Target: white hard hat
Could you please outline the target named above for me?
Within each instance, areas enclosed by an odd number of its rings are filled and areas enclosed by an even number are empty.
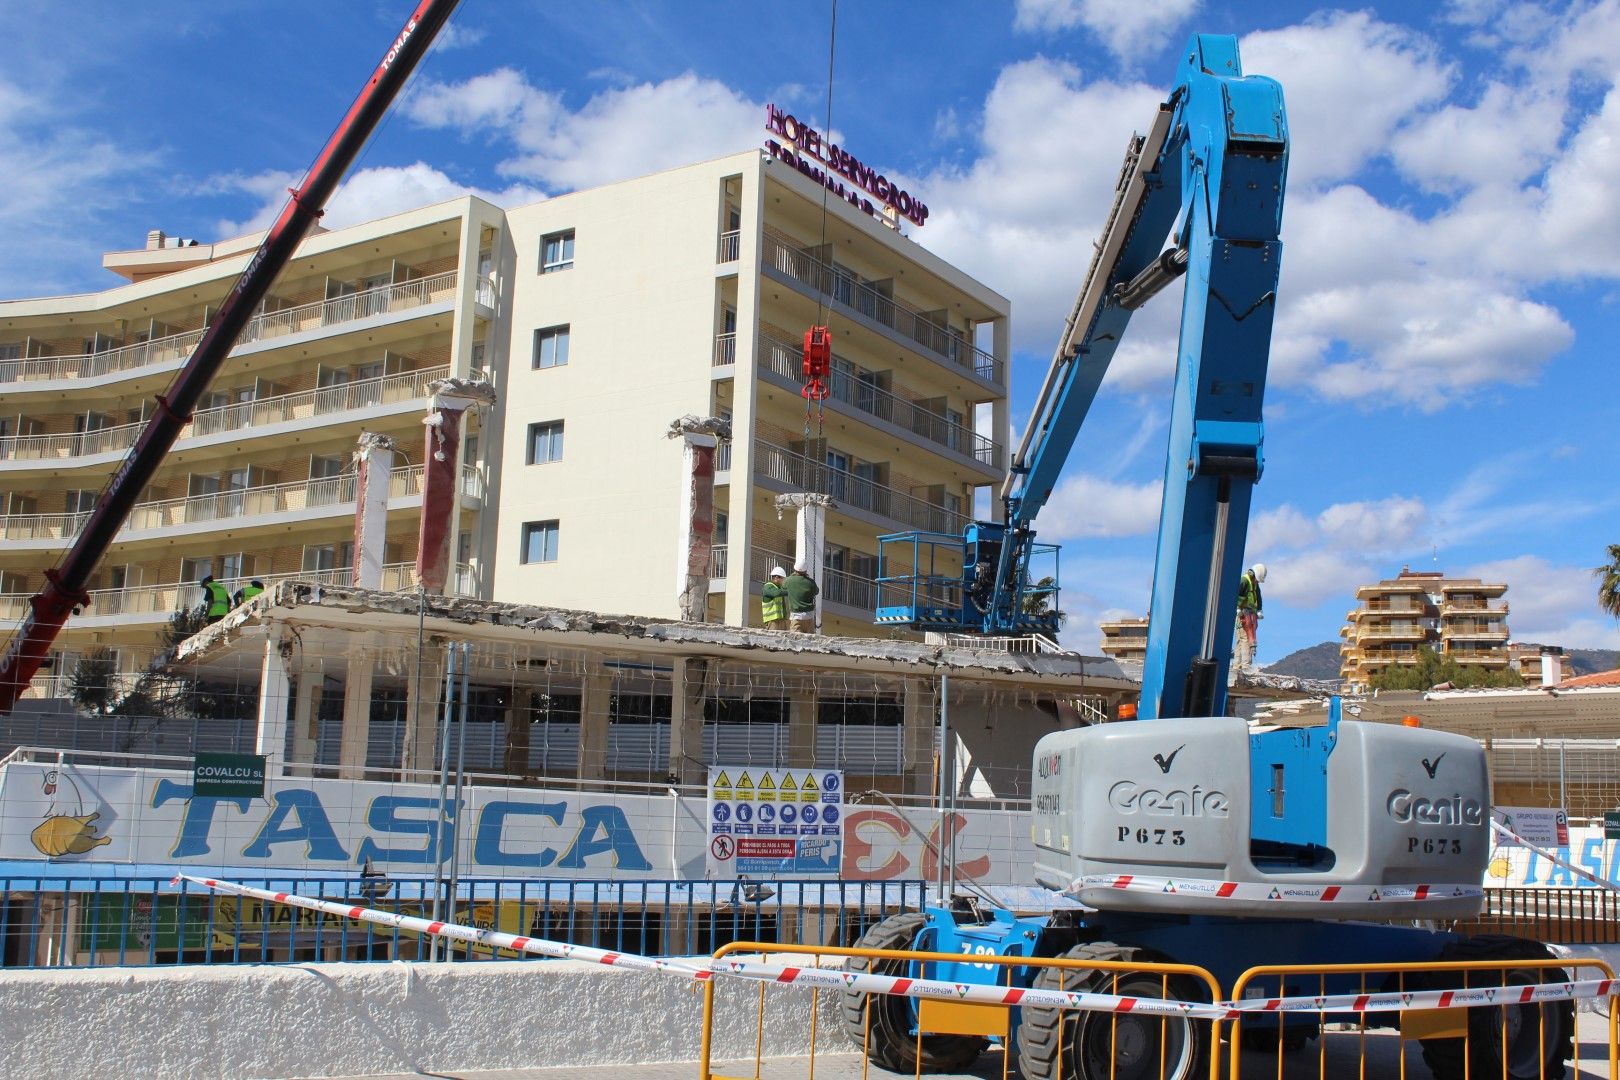
[[[1264,563],[1257,563],[1252,567],[1252,571],[1257,581],[1261,583],[1265,582],[1267,575],[1267,569]]]
[[[780,566],[776,566],[771,569],[769,576],[772,577],[786,577],[786,571]]]
[[[803,560],[796,562],[794,567],[795,571],[802,573],[807,572],[807,563]]]

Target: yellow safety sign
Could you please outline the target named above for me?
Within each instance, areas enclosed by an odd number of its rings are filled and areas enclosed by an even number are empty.
[[[754,797],[754,785],[749,773],[743,772],[736,786],[735,798],[740,801],[752,801]]]
[[[799,800],[803,802],[816,802],[819,798],[819,787],[813,776],[807,772],[801,782]]]
[[[758,787],[758,799],[763,802],[774,802],[776,798],[776,785],[770,772],[763,774]]]

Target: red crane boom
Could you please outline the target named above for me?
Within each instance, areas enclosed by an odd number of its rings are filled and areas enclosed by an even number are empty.
[[[156,396],[157,410],[99,497],[86,523],[60,567],[46,571],[47,585],[30,599],[30,610],[0,661],[0,714],[9,713],[40,667],[72,610],[88,602],[87,581],[124,523],[140,492],[152,479],[208,385],[216,375],[244,327],[308,231],[324,211],[325,204],[450,15],[459,0],[420,0],[299,186],[295,189],[262,243],[221,306],[216,317],[166,393]]]

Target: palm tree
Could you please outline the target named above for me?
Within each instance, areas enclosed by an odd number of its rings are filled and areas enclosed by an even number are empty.
[[[1608,563],[1593,570],[1594,575],[1599,579],[1598,596],[1598,604],[1605,612],[1620,620],[1620,544],[1608,544],[1607,549]]]

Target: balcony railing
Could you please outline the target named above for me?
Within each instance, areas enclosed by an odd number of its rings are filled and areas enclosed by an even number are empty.
[[[83,611],[85,617],[148,614],[164,620],[177,611],[195,609],[203,603],[202,591],[194,582],[186,582],[119,588],[90,590],[90,602]],[[352,567],[322,570],[308,570],[278,574],[245,575],[226,583],[231,592],[255,578],[270,587],[281,581],[292,580],[347,586],[353,581]],[[380,591],[401,591],[415,588],[415,563],[386,563],[382,569]],[[30,593],[0,593],[0,620],[21,619],[29,609]],[[457,564],[454,590],[459,595],[471,595],[471,572],[467,564]]]
[[[1510,659],[1507,649],[1469,649],[1447,648],[1445,655],[1465,664],[1506,664]]]
[[[201,410],[180,431],[179,440],[284,422],[302,420],[426,397],[428,384],[449,374],[447,364],[430,368]],[[0,438],[0,460],[59,460],[108,452],[121,452],[133,445],[146,424],[134,423],[79,433],[64,433]]]
[[[1505,616],[1509,611],[1508,601],[1502,599],[1488,600],[1476,599],[1472,600],[1448,600],[1441,605],[1441,614],[1447,616],[1472,614],[1477,615],[1485,614]]]
[[[819,596],[822,601],[840,604],[869,612],[877,610],[878,584],[870,579],[848,571],[830,569],[824,566],[816,580],[820,590]],[[791,567],[795,561],[793,556],[754,545],[751,549],[751,557],[757,574],[762,578],[774,566]],[[724,572],[714,572],[712,577],[725,577]],[[724,554],[724,548],[716,548],[717,552]]]
[[[728,569],[728,549],[726,545],[720,544],[711,546],[711,561],[710,576],[711,580],[722,580],[726,578]]]
[[[960,513],[911,496],[840,469],[834,468],[776,445],[762,441],[755,444],[755,474],[802,491],[825,493],[846,507],[861,509],[919,530],[961,534],[968,520]]]
[[[735,340],[736,336],[734,332],[716,334],[713,361],[713,366],[727,366],[735,363]]]
[[[716,450],[714,465],[716,473],[730,471],[732,460],[732,442],[728,440],[720,443]]]
[[[739,258],[740,250],[740,230],[733,230],[720,233],[716,260],[720,263],[734,262]]]
[[[1000,364],[992,354],[978,348],[959,332],[951,329],[809,254],[778,237],[767,233],[764,238],[764,257],[769,266],[827,296],[847,309],[888,328],[932,353],[989,381],[1001,383],[1003,373]]]
[[[1441,631],[1442,640],[1460,639],[1464,640],[1507,641],[1510,635],[1509,629],[1502,625],[1462,624],[1453,623],[1443,627]]]
[[[458,272],[448,272],[345,296],[258,315],[247,323],[236,344],[247,344],[293,333],[410,309],[454,298]],[[185,359],[206,332],[200,329],[91,353],[0,361],[0,383],[89,378]]]
[[[351,475],[258,486],[217,493],[139,503],[134,507],[119,534],[172,528],[180,525],[294,512],[314,508],[352,505],[355,499],[356,475]],[[69,540],[76,536],[90,516],[86,513],[0,516],[0,540]],[[422,466],[407,466],[391,470],[389,494],[392,499],[421,494]],[[476,497],[482,495],[482,480],[475,466],[463,465],[462,492]]]
[[[836,400],[909,431],[958,453],[971,456],[976,460],[993,468],[1000,467],[1000,452],[994,442],[963,425],[920,407],[907,398],[835,370],[828,381],[829,395]],[[789,381],[798,382],[802,366],[802,348],[769,333],[762,333],[759,342],[761,367]]]
[[[1357,639],[1364,642],[1376,640],[1404,640],[1421,641],[1427,638],[1430,631],[1421,626],[1409,625],[1390,625],[1364,622],[1356,629]]]

